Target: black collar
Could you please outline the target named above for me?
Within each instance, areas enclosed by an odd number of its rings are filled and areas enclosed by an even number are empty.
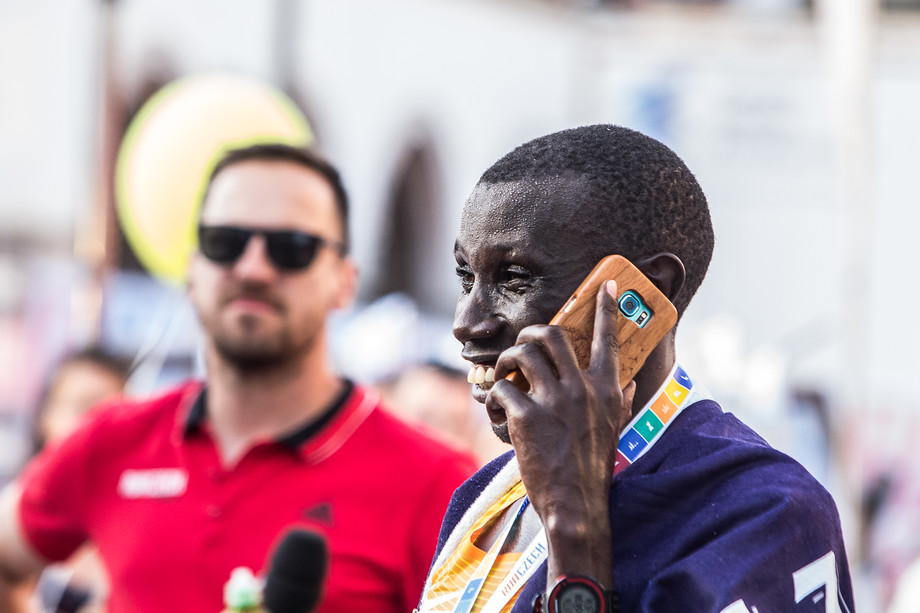
[[[295,451],[304,443],[314,436],[340,412],[353,392],[354,384],[346,378],[342,391],[319,416],[312,420],[279,437],[276,442]],[[195,432],[199,431],[207,417],[206,410],[206,402],[207,388],[205,387],[197,397],[188,414],[183,430],[183,435],[187,437]]]

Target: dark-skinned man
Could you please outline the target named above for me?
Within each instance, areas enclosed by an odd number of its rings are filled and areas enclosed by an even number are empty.
[[[621,127],[598,125],[563,131],[530,141],[508,154],[484,173],[464,207],[455,253],[461,288],[453,329],[472,368],[475,398],[484,404],[496,434],[515,448],[483,468],[456,492],[447,512],[420,611],[593,613],[603,611],[760,613],[853,610],[852,591],[836,506],[830,496],[800,465],[774,449],[706,395],[703,385],[677,364],[674,327],[657,346],[622,393],[618,375],[616,283],[607,281],[599,292],[589,367],[580,369],[568,334],[561,327],[545,325],[602,257],[619,253],[635,264],[672,302],[681,316],[704,278],[715,242],[705,196],[688,168],[671,150],[653,139]],[[531,383],[527,393],[504,377],[516,369]],[[648,441],[639,434],[654,423],[659,432]],[[672,410],[667,418],[653,421],[664,402]]]

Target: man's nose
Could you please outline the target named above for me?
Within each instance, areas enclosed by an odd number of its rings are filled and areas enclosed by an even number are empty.
[[[457,304],[453,325],[453,333],[456,339],[463,343],[477,339],[495,337],[499,331],[500,321],[494,310],[492,303],[478,290],[461,296]]]
[[[242,254],[233,267],[233,271],[238,277],[250,280],[259,280],[266,281],[272,279],[279,273],[270,260],[267,251],[267,246],[264,236],[254,235],[249,240]]]

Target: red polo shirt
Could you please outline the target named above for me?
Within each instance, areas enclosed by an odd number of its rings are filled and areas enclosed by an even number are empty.
[[[383,612],[411,611],[417,603],[435,547],[438,531],[450,495],[476,468],[473,457],[448,448],[381,409],[374,393],[351,385],[343,396],[319,421],[278,440],[255,445],[231,470],[223,469],[204,414],[201,384],[192,382],[149,401],[114,405],[97,412],[72,437],[40,454],[23,475],[20,514],[26,537],[37,551],[50,560],[63,560],[88,538],[96,544],[112,577],[111,613],[161,613],[165,611],[220,612],[223,587],[234,567],[245,566],[263,574],[280,534],[293,525],[320,531],[328,541],[330,557],[322,612],[366,611]]]

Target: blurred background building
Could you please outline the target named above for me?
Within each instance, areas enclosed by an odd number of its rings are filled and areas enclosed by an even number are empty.
[[[683,363],[704,378],[723,403],[803,462],[833,491],[841,507],[862,611],[882,611],[896,576],[920,550],[920,456],[912,451],[920,430],[920,398],[914,388],[920,330],[910,313],[920,294],[914,259],[920,206],[914,179],[920,156],[920,0],[108,0],[6,0],[0,4],[0,252],[0,459],[0,475],[12,476],[27,453],[33,408],[55,361],[67,351],[96,341],[137,360],[130,388],[141,394],[199,370],[195,320],[183,301],[182,287],[161,282],[144,271],[125,239],[113,207],[112,172],[121,137],[134,114],[159,87],[191,73],[225,71],[262,79],[286,91],[307,116],[321,150],[342,169],[353,203],[353,245],[363,276],[359,304],[338,320],[335,352],[349,375],[368,383],[391,384],[404,369],[429,362],[461,370],[449,323],[458,289],[451,250],[462,204],[483,169],[516,145],[549,131],[595,122],[619,123],[652,135],[677,150],[696,174],[710,201],[718,241],[710,274],[682,322],[678,341]]]

